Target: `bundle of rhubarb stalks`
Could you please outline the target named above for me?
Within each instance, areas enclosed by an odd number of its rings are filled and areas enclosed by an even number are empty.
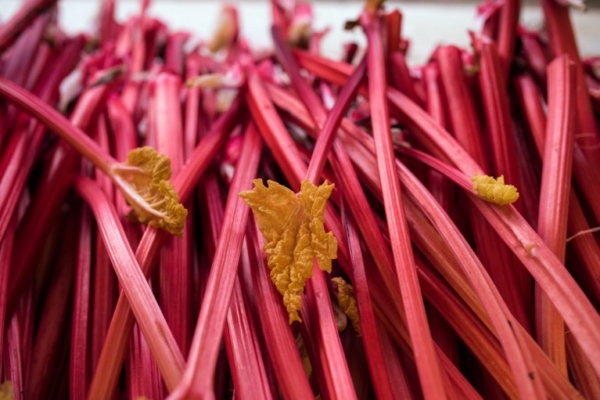
[[[57,23],[57,0],[28,0],[0,29],[0,399],[277,399],[502,399],[600,399],[600,133],[600,58],[580,58],[569,16],[569,1],[540,0],[545,26],[535,32],[519,24],[520,0],[486,1],[477,9],[483,28],[470,34],[471,47],[439,46],[424,65],[407,65],[407,53],[419,40],[402,36],[402,13],[374,0],[357,7],[357,20],[339,22],[366,35],[366,48],[348,42],[339,60],[320,53],[320,43],[326,32],[313,29],[311,4],[286,0],[271,0],[271,49],[252,49],[241,35],[236,7],[224,6],[214,36],[203,38],[171,29],[149,12],[150,1],[141,0],[139,13],[123,22],[115,20],[115,0],[102,0],[95,31],[70,36]]]

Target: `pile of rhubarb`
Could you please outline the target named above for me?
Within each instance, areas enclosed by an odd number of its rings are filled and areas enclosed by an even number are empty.
[[[271,0],[271,49],[252,49],[241,35],[236,7],[224,6],[214,36],[203,39],[171,28],[151,14],[149,0],[140,0],[140,13],[124,21],[115,20],[115,0],[101,1],[95,31],[68,35],[57,22],[57,0],[30,0],[0,28],[0,399],[313,399],[545,399],[600,398],[600,57],[580,57],[568,13],[578,1],[540,0],[545,26],[533,31],[519,24],[520,0],[487,0],[476,10],[483,23],[480,31],[470,33],[471,47],[438,46],[424,65],[407,65],[407,55],[419,39],[402,36],[402,12],[374,0],[357,7],[356,20],[339,24],[365,33],[366,47],[348,42],[339,60],[320,53],[320,41],[328,32],[313,29],[311,4],[289,0]]]

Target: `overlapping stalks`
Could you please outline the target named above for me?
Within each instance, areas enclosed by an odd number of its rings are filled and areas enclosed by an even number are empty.
[[[597,233],[600,222],[600,59],[579,57],[566,1],[542,0],[546,30],[532,32],[519,24],[520,1],[485,2],[479,10],[484,21],[482,32],[471,32],[472,47],[439,46],[425,65],[407,65],[407,51],[419,41],[402,35],[402,14],[377,1],[368,1],[346,27],[365,31],[366,49],[349,43],[340,61],[320,54],[323,33],[313,30],[311,4],[271,0],[273,49],[254,51],[242,37],[236,8],[225,6],[214,37],[196,41],[189,33],[173,31],[149,12],[150,1],[141,0],[141,13],[123,22],[114,20],[115,0],[103,0],[94,34],[66,35],[55,22],[56,1],[32,0],[0,27],[0,328],[0,397],[19,399],[72,398],[188,399],[235,398],[343,399],[446,398],[600,398],[600,240]]]

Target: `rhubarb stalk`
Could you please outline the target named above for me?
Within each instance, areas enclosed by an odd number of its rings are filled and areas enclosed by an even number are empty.
[[[3,24],[0,28],[0,54],[4,53],[26,28],[30,26],[33,21],[42,13],[56,4],[58,0],[33,0],[24,3],[17,13],[8,21]]]
[[[391,244],[404,306],[418,371],[425,398],[434,399],[446,399],[441,370],[435,353],[416,272],[406,221],[402,204],[401,189],[394,161],[394,156],[389,123],[388,105],[385,96],[385,65],[382,58],[383,50],[380,16],[376,13],[365,10],[361,17],[368,41],[368,51],[367,56],[371,113],[378,168],[382,186],[386,188],[383,192],[383,196],[389,230]]]
[[[90,386],[90,396],[105,396],[105,393],[114,390],[118,377],[129,335],[135,321],[126,296],[121,294],[117,303],[102,352]],[[237,122],[236,118],[240,114],[241,103],[237,100],[213,125],[211,131],[198,145],[180,174],[175,178],[174,183],[184,202],[190,195],[193,187],[204,172],[218,149],[224,141],[226,136]],[[146,277],[150,276],[161,241],[165,238],[163,231],[150,227],[145,232],[136,251],[136,257]]]
[[[185,225],[181,238],[169,238],[161,251],[159,277],[160,293],[160,302],[167,321],[183,354],[188,354],[191,330],[190,322],[192,313],[190,285],[191,279],[191,270],[189,260],[189,232],[190,224]],[[164,154],[171,159],[171,167],[174,174],[178,174],[184,163],[184,145],[180,98],[181,81],[179,77],[166,73],[161,73],[153,82],[152,93],[155,129],[157,141],[157,150]]]
[[[225,218],[211,269],[209,279],[192,344],[189,357],[183,378],[176,390],[171,395],[171,399],[182,399],[191,396],[210,396],[213,392],[213,381],[219,346],[235,279],[249,210],[238,195],[243,189],[249,189],[250,180],[256,175],[260,154],[261,140],[253,125],[249,124],[245,134],[245,141],[230,190],[225,211]]]
[[[184,361],[182,356],[143,274],[125,235],[124,231],[114,208],[95,183],[86,178],[77,178],[75,182],[75,188],[90,206],[93,212],[116,273],[135,314],[141,330],[148,343],[168,388],[173,390],[182,377]]]
[[[561,262],[565,262],[567,227],[568,205],[571,177],[573,138],[573,106],[575,101],[574,94],[574,65],[570,65],[567,56],[562,56],[551,63],[548,68],[548,119],[545,144],[538,230],[539,235]],[[567,367],[564,322],[545,293],[537,285],[536,290],[536,329],[539,343],[563,373],[567,375]]]
[[[72,337],[70,356],[70,369],[69,378],[70,388],[69,393],[71,397],[85,398],[89,384],[91,359],[89,351],[90,347],[89,333],[91,325],[90,321],[91,297],[92,235],[92,224],[91,213],[89,209],[83,207],[80,218],[75,275],[75,287],[73,312]]]

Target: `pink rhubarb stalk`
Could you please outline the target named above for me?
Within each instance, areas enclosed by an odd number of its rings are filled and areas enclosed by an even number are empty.
[[[593,355],[600,352],[600,333],[597,328],[600,324],[600,318],[589,301],[562,264],[516,210],[511,206],[496,206],[471,196],[473,202],[503,240],[519,259],[545,291],[553,293],[552,297],[555,306],[562,316],[598,375],[600,375],[600,360]],[[421,109],[405,96],[389,87],[387,93],[391,105],[409,119],[433,150],[441,153],[465,174],[459,180],[467,191],[472,192],[472,183],[469,178],[475,174],[481,172],[480,168],[451,137]],[[346,67],[340,68],[339,63],[329,60],[323,61],[316,57],[310,57],[304,53],[298,53],[301,61],[335,82],[343,82],[351,71]]]
[[[133,314],[126,297],[122,293],[117,303],[97,368],[90,385],[90,396],[105,396],[105,393],[114,390],[119,374],[127,344],[134,322]],[[218,149],[224,141],[226,136],[237,122],[237,118],[240,112],[241,103],[237,100],[213,125],[211,131],[198,145],[180,174],[175,179],[174,185],[184,203],[191,193],[192,189],[206,169]],[[159,246],[165,237],[164,232],[150,226],[145,232],[136,251],[136,257],[146,278],[150,277]]]
[[[517,27],[521,4],[521,0],[504,0],[500,13],[497,37],[496,40],[498,44],[498,51],[502,66],[503,72],[504,82],[506,82],[510,71],[516,40]]]
[[[22,254],[11,274],[11,282],[9,288],[9,310],[13,310],[15,305],[31,276],[37,249],[45,238],[48,227],[56,216],[56,211],[66,195],[77,168],[77,155],[64,143],[60,143],[53,152],[51,164],[54,167],[47,170],[17,232],[15,247],[19,254]],[[82,94],[71,116],[71,122],[39,99],[9,82],[5,82],[9,85],[8,90],[19,98],[18,104],[24,105],[24,109],[33,114],[37,112],[44,116],[38,120],[47,127],[52,127],[61,132],[65,129],[77,137],[82,138],[84,143],[93,143],[92,152],[98,151],[99,155],[106,154],[92,139],[85,135],[81,129],[88,129],[91,125],[98,112],[98,106],[106,96],[109,86],[103,85],[91,88]],[[41,135],[36,139],[42,141],[43,130],[33,135]],[[30,162],[35,161],[35,154],[30,154]]]
[[[567,54],[570,60],[575,63],[576,83],[576,107],[578,111],[575,118],[575,135],[586,134],[581,138],[577,139],[577,143],[585,148],[584,152],[597,174],[600,169],[600,161],[593,149],[600,144],[600,137],[586,86],[582,65],[574,32],[569,15],[570,11],[568,7],[555,0],[540,0],[544,14],[546,27],[548,33],[550,50],[554,57]]]
[[[90,206],[93,212],[113,265],[124,292],[128,299],[141,330],[148,343],[168,388],[172,391],[181,379],[184,363],[183,358],[171,333],[156,301],[136,259],[114,208],[96,184],[86,178],[76,178],[75,187],[78,192]]]
[[[117,278],[115,274],[105,245],[97,227],[94,242],[93,297],[92,301],[91,322],[92,327],[90,349],[91,365],[93,369],[97,362],[106,337],[111,318],[115,305],[117,295],[119,291]],[[110,147],[106,123],[104,118],[99,118],[97,123],[96,136],[97,142],[105,152],[109,152]],[[95,173],[95,180],[108,198],[113,200],[114,192],[114,187],[111,181],[100,171],[96,168]]]
[[[491,170],[488,160],[488,152],[484,144],[484,139],[473,97],[465,81],[464,68],[461,58],[460,50],[452,46],[445,46],[438,49],[437,54],[444,91],[448,104],[454,104],[458,107],[449,107],[448,111],[451,129],[457,141],[482,168],[486,173]],[[532,298],[531,290],[527,290],[528,285],[521,284],[529,279],[505,246],[496,244],[498,237],[480,215],[470,207],[469,214],[474,233],[477,252],[483,264],[487,269],[511,310],[522,324],[529,329],[530,325],[524,304],[528,303],[524,299]]]
[[[280,38],[277,28],[273,28],[272,32],[275,40],[277,53],[280,61],[288,73],[296,90],[304,100],[306,110],[310,110],[312,118],[322,130],[318,137],[316,145],[307,174],[310,179],[318,179],[323,168],[325,157],[329,152],[332,141],[335,155],[333,165],[335,173],[342,182],[346,180],[344,187],[355,189],[345,191],[346,196],[352,198],[356,205],[352,209],[363,227],[366,220],[369,220],[370,213],[364,194],[361,198],[358,188],[360,184],[354,173],[348,156],[343,146],[339,140],[334,140],[334,136],[339,126],[343,113],[349,102],[353,98],[360,83],[366,67],[366,60],[363,60],[343,87],[331,112],[328,116],[323,105],[301,77],[295,62]],[[373,377],[376,392],[381,394],[385,399],[386,387],[389,387],[390,377],[385,369],[385,375],[383,373]],[[368,348],[380,348],[379,339],[373,332],[373,327],[366,330],[370,333],[365,339],[371,343]],[[391,371],[396,379],[403,379],[402,371],[390,360]],[[388,268],[390,278],[386,280],[391,285],[394,281],[391,263],[387,261],[390,256],[385,258],[386,262],[381,261],[378,265],[385,264]],[[376,244],[370,243],[371,251],[384,248],[382,237]],[[385,250],[375,251],[375,255],[388,254]],[[377,224],[372,221],[366,225],[373,227]],[[377,234],[378,230],[375,226],[375,230],[366,231]],[[392,293],[398,293],[394,286]],[[359,200],[354,200],[358,196]],[[367,316],[366,321],[370,321]]]
[[[70,398],[85,398],[90,380],[90,368],[91,362],[89,349],[90,349],[91,301],[92,233],[92,221],[90,209],[84,207],[81,213],[78,236],[77,253],[75,272],[75,290],[73,302],[73,317],[71,337],[70,365],[69,382],[70,386],[69,391]]]
[[[394,390],[403,394],[402,398],[407,398],[408,390],[405,380],[400,380],[400,387],[392,388],[388,370],[381,344],[377,327],[367,280],[364,262],[357,231],[351,218],[344,213],[348,240],[348,246],[353,267],[352,272],[353,272],[352,281],[358,309],[360,314],[360,322],[361,330],[364,340],[365,351],[367,355],[367,361],[373,383],[374,389],[378,399],[394,399]]]
[[[2,237],[16,207],[29,173],[37,157],[38,151],[45,134],[45,127],[39,123],[20,134],[13,135],[7,146],[14,146],[9,150],[6,146],[0,165],[6,165],[6,169],[0,171],[2,176],[0,180],[0,238]],[[55,93],[61,81],[76,64],[79,53],[83,47],[84,43],[83,37],[79,36],[63,48],[60,59],[49,65],[43,79],[34,90],[42,100],[51,103],[55,102]],[[9,157],[9,161],[4,159]]]
[[[246,236],[242,251],[238,275],[235,281],[224,332],[225,349],[229,363],[229,368],[236,394],[244,398],[268,398],[272,396],[265,368],[266,361],[262,354],[256,328],[256,323],[251,310],[252,305],[261,305],[248,297],[252,295],[243,278],[243,272],[247,275],[250,282],[250,275],[256,275],[255,263],[251,265],[249,252],[256,249],[249,250],[247,243],[251,239]],[[220,184],[214,168],[204,178],[204,200],[206,207],[201,210],[209,216],[205,220],[204,232],[206,233],[204,241],[206,245],[208,259],[213,260],[224,218],[224,208]],[[228,376],[224,370],[222,362],[218,361],[215,374],[216,381],[214,395],[218,398],[223,396],[226,384],[224,376]],[[204,297],[209,272],[204,274],[201,290],[201,297]],[[243,139],[243,136],[235,136],[228,144]],[[238,156],[235,161],[240,161]]]
[[[30,0],[32,1],[25,2],[16,14],[12,16],[10,20],[2,24],[0,28],[0,54],[3,54],[19,36],[24,30],[28,28],[37,17],[45,11],[56,4],[58,0]]]
[[[436,353],[435,353],[416,272],[408,230],[402,204],[401,190],[397,173],[389,123],[388,103],[385,94],[385,65],[383,61],[383,49],[380,17],[374,13],[365,10],[361,17],[368,41],[368,51],[367,55],[371,114],[379,174],[383,189],[383,196],[389,230],[391,244],[404,306],[408,328],[410,334],[420,379],[425,398],[432,399],[446,399],[442,375]]]
[[[404,329],[404,323],[405,317],[400,306],[400,296],[398,287],[394,284],[397,280],[393,268],[393,261],[390,249],[385,243],[383,236],[373,213],[369,211],[370,207],[362,190],[345,190],[346,199],[370,251],[377,261],[372,269],[367,268],[369,279],[373,279],[378,282],[376,289],[371,291],[380,322],[384,323],[390,334],[402,348],[406,352],[411,355],[408,333]],[[316,134],[314,125],[303,106],[293,97],[270,85],[270,94],[277,103],[278,107],[288,110],[307,131]],[[345,187],[358,188],[360,184],[349,158],[345,151],[346,146],[340,142],[334,142],[335,161],[333,165],[340,183]],[[452,393],[460,393],[462,397],[471,398],[478,397],[474,391],[446,357],[442,357],[441,361],[450,378]],[[343,242],[339,242],[339,258],[346,258],[348,253]],[[285,148],[285,136],[278,136],[277,140],[281,143],[273,144],[279,149]],[[363,152],[353,160],[359,164],[365,160],[365,156]],[[366,182],[371,184],[373,176],[377,176],[376,172],[368,172]],[[347,120],[341,120],[344,130],[349,129],[352,123]],[[346,268],[346,273],[351,276],[348,263],[342,262],[341,266]],[[326,215],[326,222],[335,230],[335,220],[328,220]],[[375,272],[376,268],[384,279],[382,280]],[[314,112],[319,107],[311,107]],[[438,355],[444,354],[438,350]],[[290,163],[294,161],[288,159]],[[309,103],[313,105],[318,103]]]
[[[186,355],[189,349],[191,332],[193,328],[191,324],[192,317],[191,302],[191,270],[189,257],[190,253],[189,223],[187,223],[181,238],[168,238],[161,252],[160,258],[159,281],[160,292],[159,299],[166,319],[183,354]],[[157,150],[171,159],[171,167],[174,175],[178,174],[184,164],[184,144],[180,97],[181,80],[177,76],[167,73],[161,73],[152,83],[152,95],[155,128],[157,143]]]
[[[546,132],[538,229],[539,235],[561,262],[565,262],[567,227],[568,205],[571,177],[573,140],[574,90],[574,65],[569,65],[568,56],[562,56],[551,63],[548,68],[548,120]],[[545,351],[566,376],[567,370],[564,323],[548,296],[538,286],[536,292],[536,328],[538,340]]]
[[[11,225],[5,235],[0,242],[0,326],[3,327],[10,325],[5,323],[7,319],[6,314],[7,292],[9,276],[14,239],[15,229],[14,225]],[[0,335],[0,360],[4,360],[4,335]],[[0,374],[2,370],[2,364],[0,361]]]
[[[252,275],[253,285],[258,307],[258,312],[262,327],[268,353],[274,368],[275,375],[280,388],[285,398],[292,399],[296,398],[300,399],[312,397],[313,393],[305,373],[297,346],[294,338],[294,334],[288,322],[288,316],[281,300],[281,296],[276,290],[270,279],[268,270],[263,255],[264,240],[260,235],[255,223],[251,220],[246,237],[249,242],[248,247],[250,265],[253,271]]]
[[[526,374],[520,374],[522,375],[520,376],[525,378],[520,382],[522,383],[529,380],[529,379]],[[547,375],[545,376],[551,379],[550,380],[546,380],[546,382],[551,382],[557,378],[551,378]],[[470,191],[471,189],[471,183],[467,183],[466,186]],[[368,172],[365,176],[371,177],[373,174],[372,172]],[[506,336],[506,333],[504,336],[505,339],[510,340],[511,335]],[[421,195],[419,196],[415,195],[417,199],[418,198],[426,198]],[[354,160],[361,160],[365,157],[364,156],[360,156],[362,157]],[[423,224],[421,223],[416,223],[417,226],[423,226]],[[484,362],[488,360],[488,358],[483,358]],[[521,365],[518,363],[513,364],[517,366]],[[361,143],[365,143],[364,139],[363,141],[362,139]],[[477,287],[481,286],[482,285],[478,284]],[[547,364],[544,368],[548,368]],[[413,186],[409,186],[409,188],[411,187],[415,187]],[[479,346],[478,346],[474,348],[479,348]],[[538,353],[540,352],[536,353],[534,354],[540,354]],[[290,101],[288,99],[288,101],[286,103]],[[376,296],[377,292],[375,292]],[[554,386],[553,389],[555,389]]]
[[[169,397],[174,400],[191,397],[209,398],[213,396],[213,380],[219,347],[237,270],[249,209],[237,194],[243,190],[250,189],[251,179],[255,177],[260,156],[261,140],[253,125],[250,124],[245,133],[245,141],[242,152],[230,190],[225,211],[225,218],[213,262],[206,290],[183,379],[175,391]]]
[[[67,322],[70,309],[74,277],[74,269],[76,250],[73,245],[76,240],[79,224],[79,212],[72,212],[65,224],[62,241],[56,260],[56,269],[52,271],[51,281],[45,301],[34,342],[30,365],[25,386],[25,398],[36,399],[44,399],[57,379],[57,374],[63,375],[59,368],[63,345],[61,340],[67,332]]]

